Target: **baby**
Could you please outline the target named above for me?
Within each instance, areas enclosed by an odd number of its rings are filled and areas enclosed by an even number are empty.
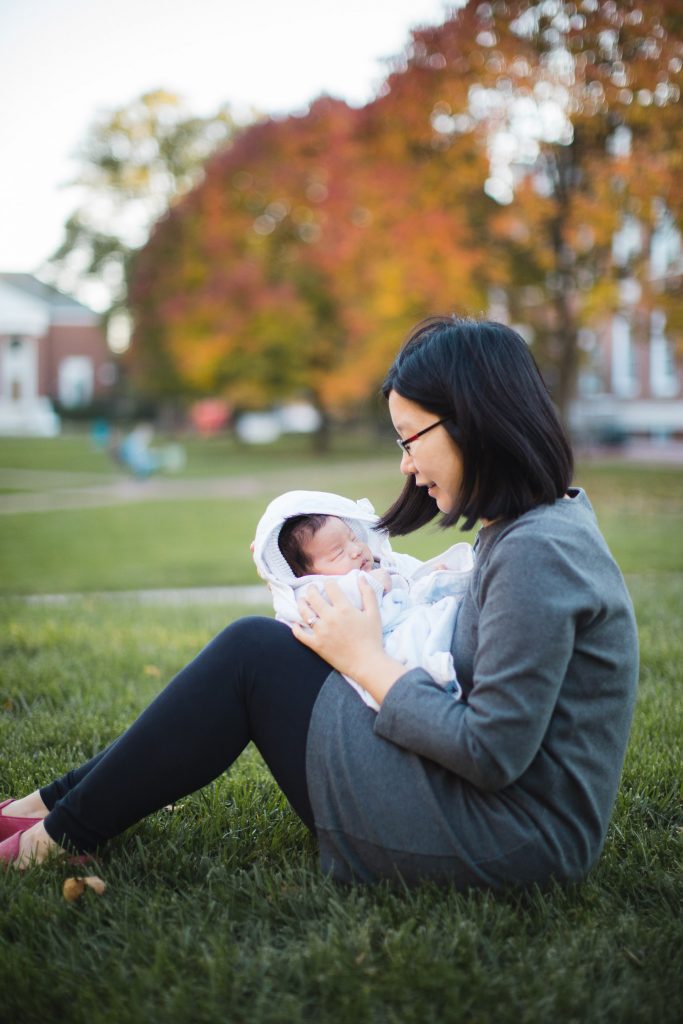
[[[367,499],[355,502],[338,495],[322,492],[298,491],[285,493],[271,502],[259,523],[253,548],[258,573],[269,583],[277,619],[287,623],[301,622],[297,601],[298,591],[312,585],[324,592],[326,578],[333,576],[349,600],[357,606],[362,606],[358,582],[361,571],[374,590],[380,610],[385,650],[408,667],[424,667],[440,685],[459,696],[450,647],[457,613],[470,576],[473,561],[471,545],[459,543],[425,564],[410,556],[393,552],[385,533],[374,529],[378,519]],[[348,680],[367,704],[377,710],[376,701],[353,680]]]
[[[278,537],[278,547],[297,578],[312,575],[343,576],[355,569],[365,572],[382,584],[384,594],[393,588],[389,571],[380,567],[369,546],[356,536],[351,526],[339,517],[319,513],[298,515],[285,519]]]

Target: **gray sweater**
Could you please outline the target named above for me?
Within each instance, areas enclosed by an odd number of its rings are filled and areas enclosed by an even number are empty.
[[[539,507],[518,518],[482,527],[475,548],[475,570],[457,620],[452,652],[465,699],[457,701],[420,669],[409,670],[392,687],[376,715],[335,671],[327,678],[314,707],[307,743],[307,778],[319,842],[322,869],[340,880],[372,881],[400,875],[409,882],[424,878],[450,881],[461,888],[581,879],[599,857],[616,795],[634,706],[638,666],[636,622],[624,581],[598,528],[590,503],[582,491],[573,489],[570,498]]]

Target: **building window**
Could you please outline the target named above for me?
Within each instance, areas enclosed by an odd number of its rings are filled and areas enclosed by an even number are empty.
[[[666,316],[660,311],[656,310],[651,313],[650,328],[650,348],[649,352],[650,374],[650,389],[653,397],[664,398],[674,397],[679,391],[678,374],[672,347],[665,335]]]
[[[624,217],[620,227],[614,234],[612,238],[612,257],[616,266],[623,268],[627,267],[631,261],[639,256],[642,250],[642,227],[635,217],[628,215]]]
[[[11,335],[6,342],[0,346],[0,397],[15,403],[20,403],[35,398],[37,391],[37,354],[35,340],[27,336]]]
[[[656,280],[664,278],[669,274],[680,270],[682,250],[681,235],[672,216],[661,203],[657,225],[651,239],[650,258],[650,269],[651,277]]]
[[[94,386],[94,372],[92,359],[84,356],[72,356],[64,359],[59,365],[58,378],[58,395],[60,403],[64,406],[70,408],[82,407],[92,402]]]
[[[612,321],[612,390],[615,395],[622,398],[631,398],[637,395],[639,391],[637,356],[631,333],[631,324],[625,316],[615,315]]]

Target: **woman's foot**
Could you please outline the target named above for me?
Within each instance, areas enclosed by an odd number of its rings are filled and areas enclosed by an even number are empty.
[[[10,799],[0,802],[0,842],[18,832],[23,831],[45,817],[48,812],[38,794],[31,794],[30,796],[17,801]]]
[[[0,816],[14,816],[30,818],[43,818],[48,814],[48,809],[43,802],[40,796],[40,791],[37,790],[24,797],[14,800],[7,800],[0,804]]]
[[[44,824],[40,821],[23,831],[16,833],[0,843],[0,866],[24,870],[31,865],[38,865],[52,855],[63,856],[67,852],[50,838],[45,829]]]

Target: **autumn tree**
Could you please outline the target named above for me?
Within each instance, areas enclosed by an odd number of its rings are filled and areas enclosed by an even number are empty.
[[[580,328],[595,325],[623,300],[622,279],[627,272],[643,280],[641,303],[666,305],[666,295],[652,295],[645,267],[647,244],[630,254],[628,267],[614,258],[614,239],[633,218],[650,233],[664,217],[681,218],[681,18],[674,0],[657,0],[640,8],[636,0],[566,0],[471,2],[440,26],[413,31],[407,50],[397,58],[375,100],[360,111],[323,97],[303,116],[272,119],[250,127],[208,164],[205,180],[157,224],[151,239],[136,260],[132,297],[137,322],[134,361],[150,388],[183,387],[195,393],[223,392],[244,403],[268,403],[304,389],[322,409],[343,407],[372,393],[408,327],[430,312],[506,317],[526,331],[564,415],[574,390]]]
[[[348,160],[348,140],[354,112],[342,102],[320,99],[305,117],[272,119],[253,125],[207,165],[205,181],[158,223],[149,242],[136,261],[132,298],[137,322],[133,361],[148,389],[156,390],[158,360],[170,362],[188,394],[224,393],[239,405],[262,405],[304,390],[321,409],[325,406],[322,388],[338,357],[341,345],[339,322],[325,260],[320,255],[335,234],[334,218],[346,204],[343,168]]]
[[[445,148],[460,147],[463,134],[478,138],[488,153],[489,169],[482,186],[496,203],[486,214],[487,277],[497,311],[528,328],[564,416],[576,385],[579,329],[595,323],[618,306],[624,266],[613,259],[613,240],[628,218],[636,218],[650,234],[664,211],[681,224],[681,194],[683,26],[680,4],[672,0],[584,0],[575,4],[558,0],[500,0],[490,3],[473,0],[443,26],[415,34],[403,74],[415,77],[417,68],[430,68],[440,81],[440,95],[430,114]],[[641,265],[647,258],[647,243],[640,250]],[[640,277],[647,291],[647,274]]]
[[[158,361],[170,362],[191,393],[223,392],[239,403],[266,404],[296,393],[305,393],[324,412],[362,401],[374,393],[409,324],[435,309],[474,304],[480,309],[483,296],[473,284],[473,269],[481,255],[452,196],[447,209],[432,180],[439,172],[433,162],[433,133],[428,125],[424,140],[405,139],[406,109],[396,118],[394,98],[388,94],[360,112],[341,102],[321,97],[305,116],[274,119],[252,126],[209,164],[203,184],[164,217],[136,261],[132,296],[136,319],[136,342],[131,356],[149,388],[158,386]],[[415,96],[411,111],[416,118],[423,112],[421,97]]]

